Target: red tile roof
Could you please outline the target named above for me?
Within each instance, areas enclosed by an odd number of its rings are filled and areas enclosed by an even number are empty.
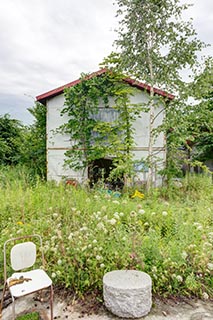
[[[77,80],[71,82],[57,88],[49,91],[37,96],[36,99],[37,101],[45,104],[46,100],[56,96],[62,94],[65,88],[68,88],[76,85],[80,83],[81,79],[77,79]],[[149,91],[151,90],[151,86],[141,82],[134,80],[130,78],[126,78],[123,80],[132,86],[133,86],[141,90],[145,90]],[[154,93],[155,93],[164,97],[166,97],[171,100],[175,98],[175,96],[162,90],[155,88],[154,89]],[[106,72],[108,70],[106,69],[100,69],[100,70],[90,74],[85,78],[87,79],[94,78],[92,77],[98,76]]]

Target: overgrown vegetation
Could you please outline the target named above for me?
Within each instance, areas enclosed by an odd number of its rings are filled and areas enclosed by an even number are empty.
[[[80,295],[85,294],[95,289],[101,290],[103,273],[116,269],[138,269],[149,273],[153,281],[153,292],[163,296],[174,295],[197,296],[205,298],[213,296],[213,213],[212,209],[213,197],[213,186],[209,177],[201,176],[189,176],[186,180],[176,182],[168,189],[155,189],[150,196],[145,195],[144,199],[136,197],[132,199],[130,194],[109,193],[103,189],[97,189],[89,192],[81,188],[77,188],[67,185],[42,182],[38,179],[31,180],[30,174],[4,168],[0,171],[1,233],[0,249],[7,238],[15,236],[34,233],[38,233],[43,237],[46,262],[46,269],[53,279],[54,283],[67,288]],[[3,269],[2,254],[0,262]]]
[[[33,115],[35,119],[33,124],[29,126],[25,126],[19,121],[15,119],[11,118],[9,114],[6,114],[0,117],[0,165],[23,166],[27,167],[31,171],[31,175],[39,175],[44,179],[46,175],[46,108],[44,105],[37,103],[32,107],[27,110]]]
[[[141,115],[141,105],[135,103],[130,103],[130,98],[134,93],[136,89],[128,85],[124,80],[124,75],[120,73],[115,73],[108,70],[103,70],[103,72],[92,77],[88,75],[82,74],[80,82],[75,86],[65,89],[65,105],[61,113],[68,115],[68,121],[63,124],[58,130],[69,135],[72,142],[72,148],[65,153],[66,157],[65,164],[75,170],[83,170],[83,176],[85,170],[91,166],[93,162],[92,161],[111,156],[113,167],[111,171],[111,178],[114,177],[124,178],[124,183],[128,177],[130,177],[133,171],[133,159],[132,148],[135,144],[133,123],[136,118]]]

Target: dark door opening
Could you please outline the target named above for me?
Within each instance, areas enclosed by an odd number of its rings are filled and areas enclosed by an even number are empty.
[[[123,183],[122,179],[117,178],[111,181],[109,178],[111,170],[114,168],[112,160],[110,159],[100,158],[102,159],[97,159],[93,161],[89,167],[88,171],[88,175],[90,183],[90,187],[92,187],[99,183],[99,182],[104,183],[104,185],[107,189],[114,190],[120,190],[122,189],[124,184]]]

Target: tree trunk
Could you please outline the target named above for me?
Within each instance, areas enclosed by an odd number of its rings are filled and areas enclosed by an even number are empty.
[[[147,191],[149,191],[153,184],[154,176],[154,165],[153,156],[154,136],[153,130],[154,126],[154,89],[153,85],[154,81],[154,77],[152,59],[150,55],[150,49],[152,46],[152,34],[149,34],[150,38],[148,39],[147,44],[148,61],[150,73],[151,86],[150,91],[150,104],[149,109],[150,107],[149,116],[149,137],[148,152],[149,168],[147,180]]]
[[[153,132],[154,118],[154,108],[153,101],[154,93],[153,88],[151,88],[150,95],[151,101],[149,115],[149,138],[148,149],[148,153],[149,167],[147,181],[147,190],[149,191],[152,186],[154,178],[154,167],[153,154],[154,136]]]

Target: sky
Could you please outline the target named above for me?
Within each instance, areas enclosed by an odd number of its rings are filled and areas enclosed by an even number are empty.
[[[81,73],[87,73],[97,71],[101,62],[114,49],[112,45],[117,36],[115,29],[119,23],[116,17],[116,5],[112,5],[117,0],[6,0],[0,0],[0,116],[8,113],[14,118],[27,125],[33,123],[33,118],[27,109],[33,106],[36,96],[72,81],[78,79]],[[185,3],[195,4],[186,11],[183,17],[187,20],[193,17],[193,25],[198,34],[198,38],[206,43],[213,44],[213,0],[180,0]],[[212,47],[208,47],[202,54],[213,56]]]

